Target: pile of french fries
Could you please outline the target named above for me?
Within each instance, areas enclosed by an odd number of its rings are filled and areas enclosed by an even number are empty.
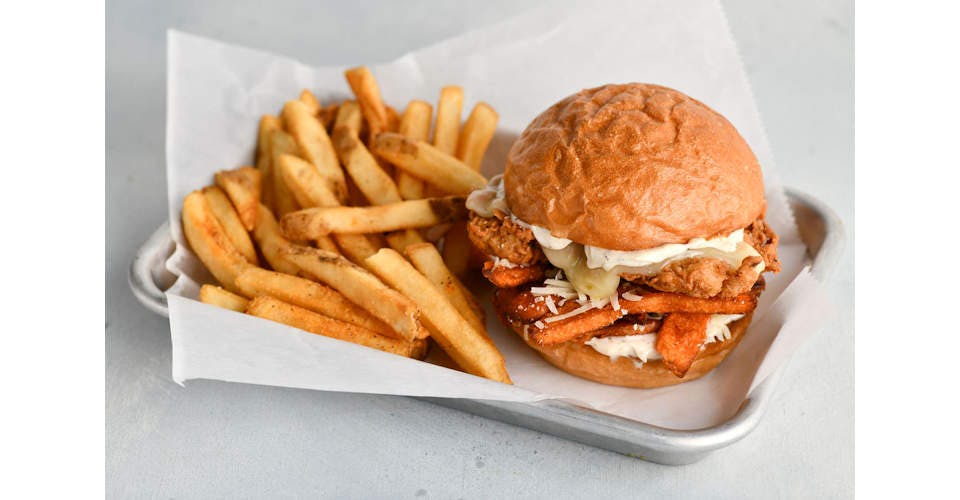
[[[290,325],[305,331],[416,359],[425,358],[431,340],[465,372],[510,384],[503,357],[487,334],[483,309],[459,278],[470,268],[471,250],[465,231],[465,196],[488,182],[478,170],[496,128],[498,113],[484,102],[476,105],[461,128],[462,88],[453,86],[442,88],[431,138],[432,105],[413,99],[401,115],[382,101],[378,84],[366,66],[344,72],[356,99],[323,106],[309,90],[285,103],[279,116],[264,115],[259,123],[256,165],[216,172],[214,184],[188,194],[183,202],[182,227],[189,245],[220,285],[202,285],[200,301]]]

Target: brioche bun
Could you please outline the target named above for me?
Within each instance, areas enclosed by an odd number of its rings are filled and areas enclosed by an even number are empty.
[[[514,215],[524,222],[549,229],[553,235],[583,244],[615,250],[636,250],[728,233],[745,227],[764,214],[766,204],[761,169],[753,152],[734,127],[722,116],[704,104],[673,89],[651,84],[632,83],[587,89],[563,99],[539,115],[520,136],[509,152],[504,178],[505,198]]]
[[[650,361],[638,367],[630,358],[618,358],[614,360],[598,352],[588,345],[578,342],[568,342],[555,345],[540,345],[523,335],[523,324],[507,317],[498,309],[502,321],[547,361],[557,368],[576,376],[608,385],[647,389],[668,386],[691,381],[702,377],[719,365],[741,340],[752,319],[752,313],[748,313],[744,317],[729,324],[731,337],[724,341],[707,344],[682,379],[669,371],[661,360]]]

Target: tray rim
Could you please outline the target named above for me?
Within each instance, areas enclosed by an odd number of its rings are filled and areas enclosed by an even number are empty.
[[[484,416],[647,460],[665,464],[683,464],[695,462],[709,453],[738,441],[753,431],[760,422],[784,370],[782,365],[757,387],[744,401],[735,415],[720,424],[696,430],[678,430],[653,425],[602,412],[560,400],[548,400],[526,403],[458,398],[413,397],[419,400]],[[169,274],[163,265],[173,244],[168,222],[164,221],[140,247],[130,263],[128,281],[132,292],[141,304],[155,314],[168,316],[165,293],[157,283],[157,274]],[[819,199],[792,188],[784,188],[793,211],[798,205],[812,210],[823,222],[823,238],[812,260],[811,272],[821,283],[831,275],[845,248],[846,231],[842,222],[833,210]],[[589,426],[590,433],[580,436],[563,435],[502,418],[506,414],[512,414],[515,420],[530,421],[549,420],[567,430],[576,431],[579,425]],[[623,444],[619,446],[598,444],[596,438]]]

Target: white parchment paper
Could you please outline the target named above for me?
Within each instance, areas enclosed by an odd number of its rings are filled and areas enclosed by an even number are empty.
[[[434,100],[443,84],[461,84],[466,91],[465,114],[477,100],[489,102],[500,112],[500,127],[482,168],[487,176],[500,172],[510,144],[527,123],[550,104],[582,88],[615,82],[653,82],[676,88],[704,102],[726,116],[749,142],[764,169],[768,192],[768,221],[781,236],[782,273],[767,276],[767,287],[746,337],[722,365],[700,380],[669,388],[646,390],[611,387],[576,378],[550,366],[501,325],[487,302],[489,333],[505,356],[514,387],[500,384],[462,373],[303,332],[291,327],[201,304],[195,300],[199,285],[211,278],[185,244],[180,223],[180,206],[186,193],[211,183],[214,171],[252,163],[259,116],[278,112],[284,101],[295,97],[303,87],[313,90],[324,103],[350,95],[340,67],[311,68],[288,58],[177,32],[168,33],[168,94],[167,161],[169,213],[176,250],[166,265],[179,278],[168,292],[173,353],[173,378],[179,382],[196,378],[335,391],[525,401],[560,398],[639,421],[679,429],[696,429],[720,423],[733,415],[749,392],[784,363],[803,340],[817,331],[828,307],[817,284],[804,266],[805,251],[773,169],[773,159],[739,56],[719,4],[709,0],[678,2],[611,2],[568,11],[542,9],[407,55],[387,64],[369,65],[380,83],[384,100],[401,110],[411,98]]]

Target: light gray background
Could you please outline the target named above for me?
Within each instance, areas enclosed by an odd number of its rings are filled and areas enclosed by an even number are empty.
[[[140,307],[127,288],[125,271],[137,247],[165,217],[164,131],[165,117],[165,29],[172,28],[289,55],[313,65],[388,61],[408,51],[506,18],[542,2],[493,1],[473,2],[382,2],[122,1],[107,1],[106,426],[106,484],[109,497],[380,497],[469,498],[544,497],[825,498],[853,496],[853,243],[827,290],[840,313],[821,333],[801,348],[787,368],[763,423],[748,438],[691,466],[660,466],[405,398],[342,394],[198,381],[182,388],[170,380],[170,346],[167,321]],[[740,47],[785,183],[822,198],[853,228],[853,2],[722,1]]]

